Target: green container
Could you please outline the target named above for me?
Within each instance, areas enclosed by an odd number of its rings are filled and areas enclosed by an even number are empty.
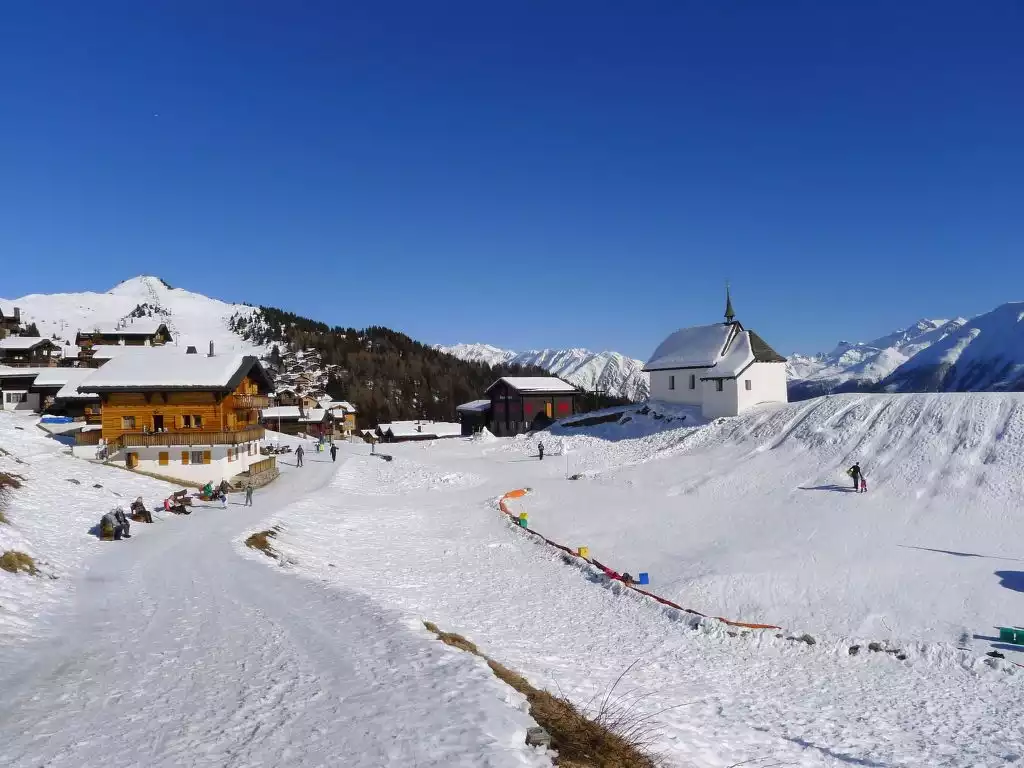
[[[998,627],[999,631],[999,640],[1003,642],[1014,643],[1016,642],[1016,636],[1014,628],[1004,627]]]

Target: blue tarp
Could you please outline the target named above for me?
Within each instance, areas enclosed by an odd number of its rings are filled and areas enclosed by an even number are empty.
[[[73,418],[69,417],[54,417],[44,417],[40,419],[40,423],[57,424],[64,424],[73,422]]]

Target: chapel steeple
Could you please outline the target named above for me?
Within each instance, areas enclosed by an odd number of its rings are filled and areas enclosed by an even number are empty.
[[[725,318],[727,323],[732,323],[735,319],[735,314],[731,300],[729,283],[727,281],[726,286],[726,299]]]

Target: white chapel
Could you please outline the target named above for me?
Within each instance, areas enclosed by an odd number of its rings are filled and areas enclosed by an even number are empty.
[[[745,329],[735,317],[728,289],[724,323],[686,328],[675,331],[660,344],[643,368],[650,376],[650,399],[689,405],[699,405],[705,418],[734,416],[753,406],[763,403],[788,403],[785,360],[753,331]]]

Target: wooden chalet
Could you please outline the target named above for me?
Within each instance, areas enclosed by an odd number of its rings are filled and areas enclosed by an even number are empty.
[[[11,336],[0,339],[0,366],[13,367],[26,367],[39,368],[57,366],[61,358],[61,348],[50,339],[37,337]]]
[[[334,433],[331,414],[327,410],[319,408],[305,409],[302,405],[269,407],[262,410],[261,419],[265,428],[293,436],[303,434],[316,438],[329,437]]]
[[[0,335],[14,335],[18,334],[21,328],[21,312],[19,307],[9,307],[5,305],[0,305],[0,331]]]
[[[95,367],[93,360],[97,347],[110,346],[161,346],[173,340],[166,324],[149,318],[138,318],[115,325],[98,325],[90,331],[79,331],[76,335],[75,344],[79,349],[79,364]]]
[[[101,402],[102,439],[108,460],[124,462],[125,466],[195,482],[228,480],[243,473],[252,477],[277,470],[273,459],[264,459],[259,453],[259,443],[266,433],[259,420],[259,410],[268,406],[272,382],[256,357],[235,355],[217,356],[182,355],[169,358],[160,352],[139,350],[110,360],[77,385],[78,392],[98,395]]]
[[[490,399],[490,410],[489,429],[495,435],[502,436],[519,434],[548,426],[555,420],[577,414],[579,389],[556,377],[503,377],[492,384],[486,391]]]

